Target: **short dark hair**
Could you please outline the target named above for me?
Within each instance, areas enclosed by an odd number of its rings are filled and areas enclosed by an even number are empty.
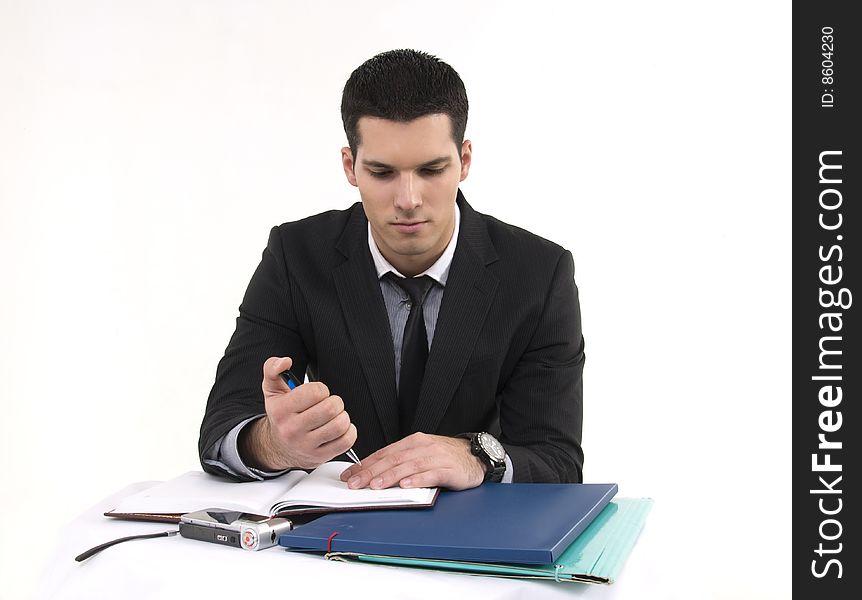
[[[353,71],[346,83],[343,91],[341,109],[343,125],[354,160],[360,140],[357,126],[359,119],[364,116],[376,117],[398,122],[406,122],[431,114],[446,114],[451,118],[452,138],[460,150],[464,137],[467,122],[468,102],[465,87],[459,75],[452,67],[435,56],[413,49],[397,49],[378,54],[365,62]]]

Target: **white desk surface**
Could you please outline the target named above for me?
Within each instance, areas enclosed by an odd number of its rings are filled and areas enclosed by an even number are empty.
[[[103,516],[120,498],[145,488],[154,482],[144,482],[131,485],[98,503],[64,527],[37,592],[37,599],[76,599],[89,600],[125,598],[133,599],[166,598],[265,598],[271,595],[308,598],[356,600],[416,599],[452,600],[471,597],[485,600],[522,598],[532,600],[539,598],[667,599],[675,597],[670,575],[661,571],[661,552],[654,552],[655,516],[662,514],[657,503],[617,582],[609,586],[509,579],[427,571],[406,568],[327,561],[321,556],[292,553],[278,547],[252,552],[186,539],[179,536],[126,542],[109,548],[81,563],[74,562],[75,556],[93,546],[122,536],[176,529],[176,525],[113,520]]]

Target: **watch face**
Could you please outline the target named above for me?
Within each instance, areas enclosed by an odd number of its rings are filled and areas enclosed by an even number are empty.
[[[505,460],[505,451],[503,447],[496,438],[486,433],[482,433],[479,437],[479,441],[482,447],[492,460],[497,461],[501,461]]]

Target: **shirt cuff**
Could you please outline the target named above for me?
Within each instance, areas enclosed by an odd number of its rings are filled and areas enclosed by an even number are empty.
[[[513,477],[513,468],[511,460],[508,454],[506,454],[505,459],[506,469],[502,479],[500,483],[512,483]]]
[[[247,466],[242,460],[239,454],[237,442],[240,432],[247,425],[265,415],[256,415],[241,422],[216,442],[204,456],[204,462],[222,469],[237,477],[243,477],[260,480],[276,477],[285,473],[290,469],[273,472],[266,471]]]

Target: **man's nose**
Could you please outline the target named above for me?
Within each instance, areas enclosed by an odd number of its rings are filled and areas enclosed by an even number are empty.
[[[406,211],[410,211],[420,206],[422,202],[418,184],[415,180],[414,174],[410,173],[401,175],[398,182],[395,198],[395,206],[400,209]]]

